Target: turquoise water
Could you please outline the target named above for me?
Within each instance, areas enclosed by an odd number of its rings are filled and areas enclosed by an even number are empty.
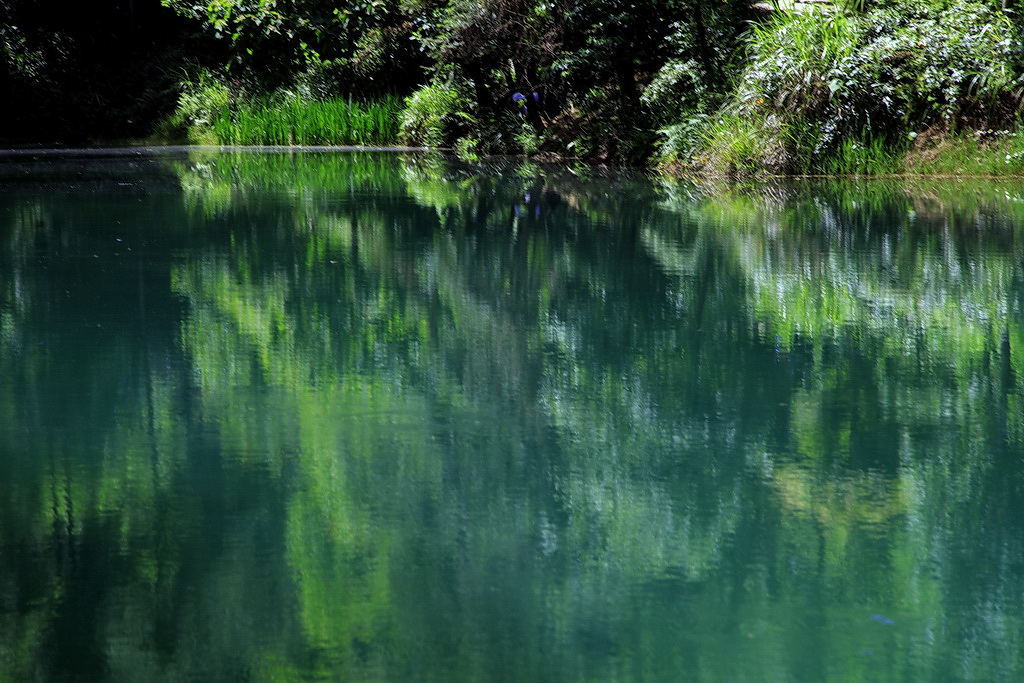
[[[498,160],[469,164],[418,154],[178,150],[5,155],[0,161],[0,680],[113,681],[1004,681],[1024,679],[1024,186],[991,181],[782,183],[721,186],[651,181],[634,174]]]

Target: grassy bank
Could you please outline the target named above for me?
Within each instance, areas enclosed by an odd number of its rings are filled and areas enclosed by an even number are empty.
[[[548,158],[572,157],[590,161],[641,163],[648,161],[668,173],[721,176],[794,175],[1024,175],[1024,129],[1019,118],[1024,98],[1024,23],[991,0],[888,0],[874,3],[852,1],[802,12],[777,10],[757,15],[720,56],[717,71],[688,58],[683,33],[676,36],[678,57],[649,72],[634,71],[627,81],[635,86],[628,101],[616,87],[583,88],[574,80],[543,102],[545,125],[531,125],[510,106],[511,94],[496,88],[491,92],[451,66],[407,97],[364,102],[323,96],[339,87],[307,76],[268,96],[221,73],[216,77],[205,71],[185,86],[164,138],[211,144],[282,145],[384,145],[400,143],[449,148],[463,155],[544,153]]]
[[[817,167],[802,174],[781,172],[754,165],[743,168],[726,168],[705,163],[699,158],[692,161],[659,163],[658,170],[668,175],[681,176],[723,176],[806,175],[872,177],[877,176],[907,176],[1024,177],[1024,133],[1018,127],[1014,130],[974,130],[952,133],[945,131],[927,131],[919,135],[910,135],[905,143],[889,143],[879,140],[845,139],[833,155]],[[715,131],[720,136],[724,131]]]
[[[852,175],[922,174],[1013,175],[1024,173],[1024,139],[1018,115],[1022,102],[1024,59],[1019,25],[992,4],[976,0],[954,2],[895,0],[864,11],[781,12],[749,29],[745,59],[732,88],[716,107],[683,111],[677,120],[660,131],[662,139],[658,160],[662,168],[684,172],[723,175],[791,174]]]

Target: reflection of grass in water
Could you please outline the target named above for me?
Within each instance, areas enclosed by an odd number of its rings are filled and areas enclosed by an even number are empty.
[[[278,152],[261,152],[243,151],[227,152],[198,150],[191,153],[185,162],[172,162],[190,204],[209,212],[224,211],[236,202],[244,202],[276,193],[286,193],[291,196],[327,196],[340,197],[378,193],[384,196],[404,195],[405,182],[397,169],[410,160],[406,155],[393,152],[379,153],[366,151],[328,152],[285,150]]]
[[[216,152],[211,155],[190,157],[190,169],[183,169],[183,173],[197,175],[203,180],[214,182],[230,182],[239,187],[274,189],[318,188],[349,191],[353,189],[363,192],[401,188],[403,184],[396,171],[404,159],[402,155],[393,153],[375,154],[371,152],[325,152],[284,150],[280,153],[249,152],[243,151],[227,153]]]

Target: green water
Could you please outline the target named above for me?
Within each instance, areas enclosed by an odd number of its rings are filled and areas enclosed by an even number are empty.
[[[4,156],[0,167],[0,681],[1013,681],[1024,674],[1024,184],[863,182],[717,186],[657,183],[624,174],[495,160],[472,166],[411,154],[174,151]]]

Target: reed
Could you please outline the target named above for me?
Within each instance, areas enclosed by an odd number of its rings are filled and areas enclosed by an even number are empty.
[[[362,102],[348,98],[338,98],[322,101],[305,99],[297,95],[279,96],[252,102],[240,102],[219,111],[212,121],[212,131],[220,144],[241,145],[352,145],[359,146],[395,144],[399,138],[399,114],[402,108],[401,99],[391,96],[374,102]]]

